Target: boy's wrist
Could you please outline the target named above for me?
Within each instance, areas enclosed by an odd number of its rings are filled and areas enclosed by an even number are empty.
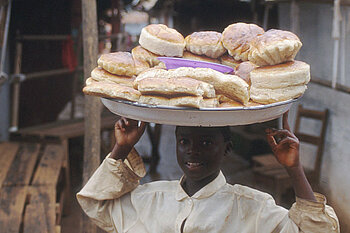
[[[287,171],[287,172],[292,179],[295,178],[297,178],[304,175],[304,170],[300,162],[297,166],[289,167],[285,167]]]
[[[121,145],[121,146],[116,144],[113,149],[109,157],[114,159],[116,160],[120,159],[123,160],[127,157],[130,152],[132,148],[132,146],[128,145]]]

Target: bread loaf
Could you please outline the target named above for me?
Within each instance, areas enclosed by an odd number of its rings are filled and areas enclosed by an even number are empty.
[[[97,81],[110,82],[118,84],[125,85],[131,87],[133,86],[133,81],[134,83],[135,78],[126,76],[120,76],[112,74],[106,71],[100,67],[96,67],[91,73],[91,78]]]
[[[120,99],[127,100],[135,102],[138,101],[139,98],[141,94],[140,92],[130,87],[124,86],[125,85],[116,84],[108,82],[99,82],[92,80],[94,79],[90,79],[86,81],[87,85],[83,88],[83,92],[88,95],[98,96],[103,97]]]
[[[283,63],[287,61],[292,61],[300,49],[302,44],[297,36],[291,32],[287,31],[271,29],[263,34],[258,36],[252,40],[248,58],[250,61],[259,66],[273,65]]]
[[[142,28],[139,40],[139,44],[144,48],[151,52],[159,55],[168,56],[173,56],[182,57],[185,46],[185,41],[182,35],[174,29],[169,28],[165,25],[161,24],[152,24]]]
[[[195,32],[189,35],[185,38],[186,44],[186,49],[192,53],[199,55],[204,55],[208,57],[214,58],[218,58],[226,52],[226,50],[223,46],[221,41],[221,37],[222,37],[221,33],[213,31],[203,31],[199,32]]]
[[[213,86],[207,83],[196,80],[195,79],[179,77],[180,78],[159,78],[155,77],[153,78],[147,78],[143,79],[138,82],[137,89],[143,94],[156,94],[170,97],[176,95],[185,95],[202,96],[210,98],[215,96],[215,90]]]

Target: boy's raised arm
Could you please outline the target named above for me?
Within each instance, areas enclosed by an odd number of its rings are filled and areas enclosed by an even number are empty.
[[[296,196],[296,202],[289,211],[287,223],[283,227],[288,230],[282,232],[290,232],[289,227],[290,220],[296,224],[300,232],[339,232],[339,223],[336,215],[334,211],[330,206],[326,205],[326,199],[322,194],[314,193],[306,177],[300,161],[299,152],[299,139],[291,132],[288,122],[288,111],[283,116],[283,129],[278,130],[274,129],[268,129],[266,130],[268,142],[276,158],[280,164],[284,166],[291,178]]]
[[[288,111],[283,116],[283,129],[279,130],[271,129],[266,129],[267,135],[267,139],[270,146],[276,158],[280,164],[284,166],[292,180],[295,193],[297,197],[308,200],[312,201],[316,201],[313,191],[306,177],[302,166],[300,161],[299,152],[299,140],[290,129],[288,122]]]
[[[142,123],[139,127],[137,121],[121,118],[115,125],[116,144],[112,152],[106,158],[90,178],[86,184],[77,195],[78,201],[85,213],[100,227],[108,232],[114,232],[116,227],[118,232],[123,232],[123,227],[128,227],[128,224],[133,224],[137,217],[136,212],[133,218],[124,219],[124,210],[127,209],[129,213],[135,210],[130,200],[130,192],[136,188],[139,184],[139,180],[145,175],[145,169],[141,158],[133,147],[139,139],[144,131],[146,123]],[[113,215],[113,219],[111,212],[113,208],[118,210]]]

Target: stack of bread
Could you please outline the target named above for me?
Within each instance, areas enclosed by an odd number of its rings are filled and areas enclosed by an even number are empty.
[[[310,80],[310,68],[308,64],[294,59],[302,44],[297,36],[290,32],[279,30],[273,30],[265,31],[255,24],[236,23],[228,26],[222,33],[211,31],[194,32],[185,38],[176,30],[160,24],[151,24],[142,29],[139,41],[140,45],[132,49],[131,53],[125,52],[118,52],[102,55],[98,61],[98,67],[93,70],[83,90],[85,94],[121,99],[145,104],[165,106],[184,106],[200,108],[252,106],[277,102],[295,98],[300,96],[306,91],[306,85]],[[199,68],[183,67],[167,70],[164,64],[156,58],[161,56],[172,57],[181,57],[187,59],[218,63],[233,67],[236,75],[222,73],[209,68]]]

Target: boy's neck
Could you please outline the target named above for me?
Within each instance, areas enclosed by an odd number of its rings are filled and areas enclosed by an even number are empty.
[[[191,197],[192,196],[201,189],[211,182],[218,176],[220,171],[217,172],[201,180],[193,180],[185,176],[182,183],[181,184],[182,187],[187,194],[187,195]]]

